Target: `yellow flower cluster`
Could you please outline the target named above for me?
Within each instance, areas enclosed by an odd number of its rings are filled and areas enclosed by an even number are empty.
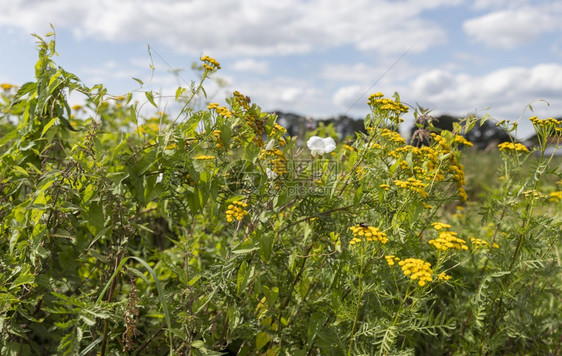
[[[0,83],[0,88],[6,91],[7,91],[13,88],[16,88],[16,86],[12,84],[6,83],[2,83],[1,85]]]
[[[446,138],[440,135],[433,133],[430,135],[437,144],[436,150],[441,156],[448,155],[449,159],[449,164],[447,168],[452,174],[452,179],[456,182],[457,188],[458,193],[461,200],[465,201],[468,197],[464,189],[465,181],[464,167],[458,160],[456,156],[449,145]]]
[[[251,101],[249,97],[244,95],[237,91],[234,91],[233,93],[235,101],[242,107],[247,110],[249,110],[250,109],[250,105],[249,105]]]
[[[544,194],[536,190],[527,190],[522,193],[524,197],[529,198],[537,199],[541,199],[545,198]]]
[[[427,242],[432,245],[439,250],[445,251],[448,249],[469,250],[464,240],[457,237],[457,233],[452,231],[439,231],[439,238],[430,240]]]
[[[237,201],[236,201],[229,205],[228,206],[226,212],[226,219],[228,222],[232,222],[235,220],[240,221],[242,220],[244,216],[248,214],[248,211],[244,209],[248,206],[248,204],[243,202]]]
[[[556,191],[549,194],[549,201],[552,202],[558,202],[562,201],[562,191]]]
[[[213,135],[217,141],[216,146],[216,148],[224,148],[224,144],[220,136],[221,132],[221,130],[214,130],[213,133]]]
[[[447,229],[451,228],[451,225],[444,223],[439,222],[435,222],[431,224],[434,229],[438,230],[438,231],[443,229]]]
[[[527,147],[522,144],[518,143],[507,142],[503,142],[498,145],[499,150],[502,151],[507,152],[511,151],[520,152],[529,152],[527,148]]]
[[[424,207],[424,208],[429,209],[433,209],[433,206],[430,205],[425,203],[426,202],[422,202],[422,203]]]
[[[350,246],[363,241],[363,237],[365,237],[366,241],[379,241],[384,244],[388,241],[388,239],[385,233],[380,231],[377,227],[369,226],[363,224],[359,224],[348,228],[353,232],[354,238],[349,242]]]
[[[216,70],[221,69],[221,67],[218,61],[217,61],[213,58],[206,55],[200,59],[203,63],[203,67],[208,71],[212,71]]]
[[[474,145],[469,141],[467,140],[462,136],[460,135],[455,135],[454,139],[452,140],[456,143],[461,144],[471,147]]]
[[[218,103],[212,103],[207,106],[207,109],[212,110],[210,109],[215,109],[217,113],[218,114],[225,117],[230,118],[232,117],[232,113],[224,106],[220,107]]]
[[[261,149],[260,158],[265,159],[269,159],[271,164],[273,165],[272,171],[279,176],[288,174],[287,165],[287,160],[284,155],[282,151],[276,148],[269,150],[265,150]]]
[[[439,276],[437,276],[439,280],[450,280],[452,277],[449,275],[448,275],[444,272],[441,273],[437,275]]]
[[[274,123],[271,134],[269,135],[284,135],[287,131],[287,129],[277,123]]]
[[[553,118],[549,118],[541,120],[539,120],[537,116],[534,116],[529,119],[532,123],[535,126],[543,128],[548,129],[552,127],[557,127],[561,125],[562,125],[562,121]]]
[[[384,128],[382,130],[381,136],[388,139],[390,141],[394,143],[400,144],[404,144],[406,143],[404,138],[399,134],[399,132],[394,131]]]
[[[358,179],[362,179],[365,175],[366,172],[364,168],[360,166],[358,166],[355,170],[355,171],[357,174]]]
[[[397,101],[387,98],[383,98],[384,94],[379,92],[370,95],[367,102],[368,105],[377,110],[389,112],[394,113],[396,117],[404,113],[408,112],[408,107]],[[396,121],[401,122],[404,120],[400,118]]]
[[[264,143],[262,137],[262,136],[265,130],[265,121],[264,119],[260,119],[249,114],[248,113],[245,117],[245,121],[247,125],[251,127],[255,134],[252,138],[252,140],[256,146],[261,147],[265,144]]]
[[[204,155],[199,155],[194,157],[195,160],[214,160],[215,158],[214,156]]]
[[[286,141],[282,136],[286,134],[287,130],[286,128],[276,123],[274,123],[271,131],[269,135],[269,136],[273,138],[277,138],[278,143],[282,146],[286,145]]]
[[[393,255],[386,255],[388,256],[384,256],[388,265],[390,266],[394,266],[396,262],[400,261],[400,258]]]
[[[397,186],[417,193],[423,198],[427,198],[428,194],[425,190],[428,184],[424,183],[421,181],[417,179],[410,177],[405,181],[399,180],[395,180],[394,183]]]
[[[410,258],[406,259],[397,263],[400,265],[405,276],[409,276],[412,281],[418,279],[418,285],[423,287],[428,282],[432,281],[432,275],[431,264],[420,259]]]
[[[486,241],[478,238],[472,237],[470,237],[470,240],[472,244],[474,249],[476,249],[486,247],[490,248],[490,244]],[[494,248],[499,248],[499,246],[497,243],[493,243],[492,246]]]
[[[399,153],[404,157],[410,154],[415,165],[412,168],[413,172],[418,179],[438,182],[444,180],[444,175],[439,168],[439,163],[437,151],[432,147],[428,146],[418,147],[408,145],[401,147],[396,149],[397,156],[394,158],[399,159]],[[408,171],[410,168],[407,161],[402,159],[400,162],[401,168]]]
[[[390,190],[390,185],[386,184],[380,184],[379,187],[386,191]]]

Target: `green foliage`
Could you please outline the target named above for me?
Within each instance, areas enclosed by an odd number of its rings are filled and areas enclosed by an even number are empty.
[[[194,110],[195,97],[206,98],[202,84],[221,67],[212,57],[201,57],[201,81],[177,90],[175,99],[183,105],[176,118],[160,111],[152,118],[138,114],[145,102],[158,109],[155,93],[142,92],[143,104],[133,100],[133,94],[112,97],[101,84],[90,88],[54,63],[55,44],[39,38],[36,80],[16,88],[2,86],[0,133],[0,296],[1,354],[144,354],[219,355],[227,351],[243,355],[500,354],[559,354],[561,325],[560,230],[561,173],[553,157],[546,154],[546,143],[561,137],[558,121],[534,121],[541,144],[533,155],[519,146],[504,146],[488,161],[458,148],[471,145],[460,135],[475,127],[474,117],[447,130],[422,133],[429,146],[410,147],[396,130],[406,109],[397,93],[390,99],[377,92],[368,99],[373,112],[365,119],[366,133],[358,133],[353,143],[326,150],[314,157],[275,122],[275,118],[238,92],[226,99],[227,107],[211,102],[204,110]],[[66,99],[71,92],[83,94],[85,104],[71,108]],[[333,136],[329,125],[312,134]],[[484,165],[487,183],[475,184]]]

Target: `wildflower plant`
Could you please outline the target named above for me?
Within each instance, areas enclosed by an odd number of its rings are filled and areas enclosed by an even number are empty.
[[[132,94],[111,96],[103,86],[87,87],[77,77],[54,64],[55,43],[39,38],[39,55],[35,81],[18,86],[2,85],[0,93],[0,281],[0,354],[190,354],[345,355],[368,354],[559,354],[562,321],[560,271],[560,183],[562,177],[553,154],[547,154],[546,144],[560,135],[559,121],[531,119],[540,138],[538,148],[501,145],[494,164],[485,164],[495,178],[481,197],[471,188],[483,166],[465,163],[470,143],[462,137],[479,122],[471,116],[450,132],[429,127],[424,146],[408,145],[398,129],[408,108],[395,93],[390,99],[377,92],[367,99],[371,111],[364,121],[366,130],[342,144],[332,139],[329,126],[310,133],[311,139],[305,147],[247,96],[236,91],[222,104],[207,102],[203,83],[222,68],[213,57],[200,57],[200,78],[175,92],[182,109],[176,114],[161,112],[151,91],[144,92],[144,100],[155,107],[155,115],[141,115]],[[82,107],[71,109],[65,98],[67,92],[83,94]],[[194,104],[199,96],[206,105]]]

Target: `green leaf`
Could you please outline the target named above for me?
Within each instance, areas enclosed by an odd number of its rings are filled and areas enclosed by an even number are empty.
[[[246,261],[243,261],[238,271],[237,278],[237,295],[239,296],[246,285],[248,276],[248,265]]]
[[[272,340],[271,336],[267,333],[262,331],[263,332],[259,332],[256,336],[256,349],[259,350],[263,348],[265,346]]]
[[[157,104],[155,103],[152,91],[146,91],[145,94],[146,97],[149,102],[156,108],[158,108]]]
[[[44,126],[40,137],[42,138],[47,131],[48,131],[51,126],[53,126],[58,118],[56,117],[52,119]]]
[[[26,265],[25,269],[22,270],[19,275],[10,286],[10,290],[21,285],[28,284],[30,284],[34,282],[34,276],[30,271],[30,267]]]
[[[23,168],[19,166],[14,166],[13,169],[18,172],[27,177],[29,176],[29,173]]]
[[[103,230],[105,223],[103,208],[98,202],[91,202],[88,212],[88,221],[90,225],[94,228],[92,234],[96,235],[98,233]]]
[[[137,82],[142,86],[144,85],[143,81],[137,78],[133,78],[135,77],[131,78]]]

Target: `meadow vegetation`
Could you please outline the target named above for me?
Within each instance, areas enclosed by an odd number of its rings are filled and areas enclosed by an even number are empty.
[[[449,131],[434,129],[431,124],[419,128],[430,145],[413,147],[396,131],[408,109],[397,95],[372,94],[367,101],[372,111],[365,119],[366,133],[359,133],[347,143],[311,139],[312,151],[287,134],[274,115],[263,111],[245,95],[236,91],[222,104],[207,102],[203,110],[194,110],[196,100],[206,100],[204,84],[221,66],[214,58],[201,57],[200,81],[177,89],[176,99],[183,107],[173,116],[160,110],[151,91],[145,91],[143,101],[134,100],[132,94],[113,96],[101,85],[87,87],[75,76],[54,64],[55,41],[39,37],[35,81],[18,86],[4,83],[0,93],[0,355],[123,355],[221,355],[375,355],[560,354],[562,349],[562,281],[561,276],[562,174],[559,160],[545,153],[547,143],[562,136],[561,122],[546,118],[531,118],[539,139],[534,149],[510,141],[489,154],[473,151],[464,135],[485,120],[469,117]],[[322,127],[306,137],[337,138],[331,127]],[[71,93],[83,95],[85,104],[71,107],[66,100]],[[154,105],[154,117],[139,117],[141,105]],[[514,123],[502,122],[503,129],[513,133]]]

